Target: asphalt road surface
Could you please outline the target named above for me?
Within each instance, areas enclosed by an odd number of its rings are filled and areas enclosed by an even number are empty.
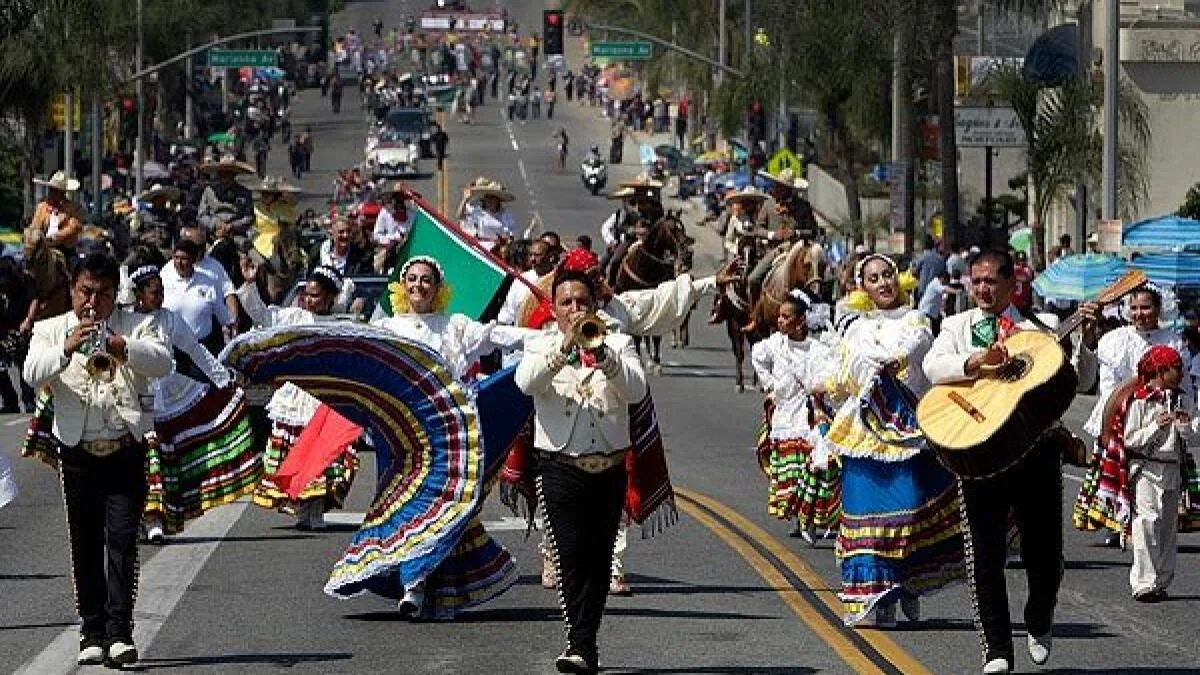
[[[751,450],[761,408],[758,394],[734,394],[731,359],[723,331],[703,325],[707,301],[692,319],[692,347],[665,350],[666,371],[652,381],[679,498],[680,522],[649,540],[632,536],[626,563],[635,596],[612,599],[601,633],[602,662],[610,673],[783,674],[826,672],[972,673],[979,670],[978,644],[964,584],[925,599],[921,624],[889,631],[843,629],[835,597],[839,579],[829,539],[812,549],[787,536],[789,525],[765,515],[765,486]],[[309,534],[293,530],[291,519],[241,503],[209,513],[164,547],[144,547],[136,632],[143,670],[190,673],[465,673],[516,674],[553,672],[552,660],[562,647],[562,629],[554,593],[540,588],[537,537],[525,538],[522,525],[493,500],[485,507],[485,521],[517,558],[521,579],[508,593],[450,623],[407,623],[389,602],[370,596],[340,602],[321,593],[323,582],[372,496],[374,462],[367,456],[345,512],[331,514],[331,530]],[[1200,536],[1181,536],[1179,570],[1168,603],[1138,606],[1128,598],[1128,554],[1101,547],[1097,536],[1077,533],[1065,523],[1068,558],[1050,665],[1059,672],[1169,673],[1200,672],[1196,615],[1200,604]],[[78,642],[60,492],[55,473],[16,454],[28,417],[0,417],[0,449],[13,459],[22,495],[0,513],[0,670],[41,675],[72,672]],[[506,182],[519,198],[513,207],[522,226],[536,213],[544,224],[567,238],[586,232],[599,242],[598,225],[613,204],[587,194],[577,176],[578,163],[590,142],[603,144],[607,126],[596,109],[561,102],[554,120],[507,124],[496,102],[489,100],[469,126],[449,120],[450,153],[445,180],[452,209],[465,183],[482,174]],[[306,201],[318,207],[337,169],[360,161],[366,124],[349,91],[342,115],[332,116],[328,102],[311,89],[295,104],[296,129],[311,123],[316,137],[315,170],[303,180]],[[408,2],[352,2],[337,22],[366,32],[376,15],[392,26],[417,9]],[[561,125],[573,139],[567,172],[552,169],[552,131]],[[716,236],[696,225],[699,269],[712,269],[718,250]],[[540,25],[541,2],[510,2],[510,9],[525,28]],[[1009,573],[1013,615],[1019,632],[1025,581],[1019,569]],[[412,181],[417,189],[440,200],[438,175]],[[1092,400],[1080,398],[1069,416],[1076,425],[1084,418]],[[1064,499],[1069,505],[1080,483],[1070,469]],[[286,174],[283,151],[271,156],[272,173]],[[1017,669],[1034,671],[1018,641]],[[570,42],[571,66],[580,63],[578,42]],[[612,169],[616,179],[637,169],[627,165]]]

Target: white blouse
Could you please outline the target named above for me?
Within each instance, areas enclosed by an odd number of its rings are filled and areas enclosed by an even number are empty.
[[[888,310],[872,310],[863,314],[847,327],[838,347],[837,359],[830,359],[836,371],[831,374],[840,387],[849,385],[855,395],[867,386],[889,361],[898,360],[903,364],[898,378],[919,398],[932,386],[923,371],[922,363],[932,344],[933,336],[927,319],[920,312],[907,307]]]
[[[389,330],[404,338],[420,343],[441,354],[451,369],[453,375],[460,381],[465,381],[469,369],[478,362],[479,358],[496,349],[519,349],[526,338],[540,334],[540,331],[501,325],[491,322],[484,324],[472,320],[461,314],[420,314],[408,313],[374,320],[372,325]]]
[[[497,214],[493,214],[474,204],[468,204],[462,222],[462,229],[471,234],[480,240],[493,241],[502,236],[511,238],[516,228],[514,217],[507,209],[503,209]]]
[[[821,383],[820,373],[824,363],[832,359],[833,353],[826,345],[815,339],[794,340],[778,332],[753,346],[751,353],[752,364],[763,387],[773,395],[775,407],[771,422],[770,437],[774,440],[808,438],[813,432],[809,425],[807,393]]]
[[[1100,434],[1104,409],[1111,394],[1122,382],[1136,375],[1138,362],[1153,345],[1167,345],[1177,350],[1183,358],[1185,375],[1190,371],[1190,356],[1181,335],[1172,330],[1164,328],[1144,332],[1132,326],[1124,326],[1106,333],[1098,342],[1096,353],[1099,369],[1099,382],[1096,403],[1084,427],[1084,431],[1095,438]],[[1194,395],[1191,379],[1185,376],[1182,384],[1184,397],[1194,402]]]

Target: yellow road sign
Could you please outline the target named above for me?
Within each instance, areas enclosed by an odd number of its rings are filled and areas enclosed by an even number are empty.
[[[796,176],[801,176],[803,172],[803,162],[789,149],[785,147],[779,149],[771,156],[766,165],[766,171],[772,175],[777,175],[783,170],[790,167]]]

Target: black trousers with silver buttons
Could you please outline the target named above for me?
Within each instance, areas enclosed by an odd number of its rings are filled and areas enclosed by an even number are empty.
[[[76,447],[60,449],[60,469],[64,493],[77,609],[82,621],[81,635],[87,639],[111,641],[132,639],[134,606],[138,577],[138,531],[147,491],[145,468],[146,454],[144,444],[132,442],[105,458],[94,456]]]
[[[568,650],[586,657],[594,666],[597,659],[597,635],[607,600],[614,544],[625,501],[626,474],[623,462],[601,473],[589,473],[575,467],[548,461],[540,461],[538,480],[539,496],[544,510],[546,532],[559,583],[559,599],[564,615]]]

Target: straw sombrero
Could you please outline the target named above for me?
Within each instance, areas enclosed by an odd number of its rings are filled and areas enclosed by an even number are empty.
[[[182,194],[181,190],[172,186],[165,186],[161,184],[155,184],[150,188],[137,197],[140,202],[149,202],[158,199],[164,199],[170,202],[177,202],[180,198]]]
[[[226,156],[217,162],[210,162],[200,165],[199,170],[203,172],[246,174],[251,174],[255,173],[255,168],[245,162],[240,161],[231,156]]]
[[[765,170],[759,170],[757,174],[775,183],[786,186],[793,189],[802,190],[808,189],[809,184],[807,180],[802,177],[796,176],[795,172],[791,167],[786,167],[777,174],[771,174]]]
[[[629,180],[619,183],[620,187],[624,187],[646,190],[659,190],[663,188],[663,183],[652,179],[646,173],[642,173]]]
[[[733,193],[726,196],[724,201],[727,203],[737,201],[762,201],[767,199],[768,195],[752,185],[751,184],[739,191]]]
[[[261,181],[263,182],[249,187],[253,191],[263,193],[268,193],[293,194],[302,192],[301,188],[292,185],[282,178],[268,176]]]
[[[497,181],[483,177],[479,177],[467,187],[472,197],[494,196],[505,202],[515,200],[515,196],[501,183]]]
[[[33,183],[65,192],[73,192],[78,190],[82,186],[78,180],[71,178],[67,178],[66,174],[62,171],[57,171],[48,179],[41,179],[35,178]]]

